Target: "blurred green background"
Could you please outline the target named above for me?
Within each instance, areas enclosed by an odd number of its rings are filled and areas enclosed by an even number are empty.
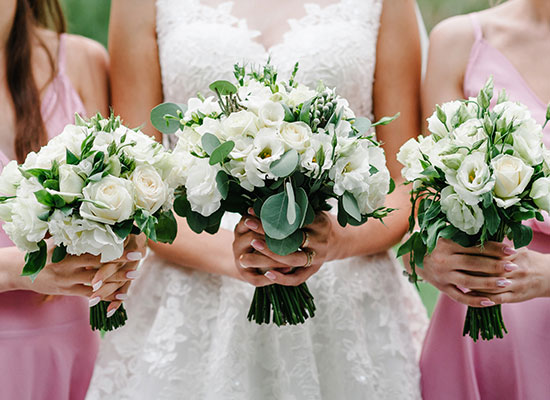
[[[67,19],[70,32],[80,34],[94,39],[102,43],[106,46],[107,44],[109,12],[110,0],[61,0],[64,8]],[[440,21],[452,15],[462,14],[481,10],[499,1],[497,0],[418,0],[418,4],[424,19],[428,32]],[[427,308],[430,314],[437,299],[437,290],[428,284],[420,284],[420,293]]]

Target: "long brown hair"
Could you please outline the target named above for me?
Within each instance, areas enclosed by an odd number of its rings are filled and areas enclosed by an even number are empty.
[[[47,134],[40,110],[40,94],[33,74],[32,63],[32,41],[35,36],[37,26],[51,29],[59,33],[65,32],[66,26],[62,10],[58,0],[17,0],[15,16],[5,51],[6,59],[6,73],[8,85],[14,108],[15,116],[15,153],[18,161],[22,162],[30,151],[37,150],[47,139]],[[56,70],[55,58],[38,36],[39,43],[46,51],[51,65],[52,75],[51,80],[55,76]]]

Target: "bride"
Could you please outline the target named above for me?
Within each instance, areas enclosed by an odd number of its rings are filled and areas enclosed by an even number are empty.
[[[271,283],[266,276],[247,274],[232,252],[233,230],[240,217],[225,220],[219,235],[194,235],[183,220],[179,222],[179,235],[173,246],[151,244],[152,254],[145,262],[126,306],[130,315],[128,326],[105,337],[87,399],[364,399],[420,399],[418,355],[428,319],[417,294],[404,277],[390,250],[405,233],[409,211],[407,189],[398,184],[398,189],[388,197],[387,206],[399,209],[382,224],[373,220],[361,227],[340,228],[331,214],[318,216],[324,223],[315,225],[317,264],[308,282],[319,310],[315,317],[298,326],[255,325],[246,319],[255,284]],[[112,6],[110,34],[114,110],[130,125],[146,124],[145,130],[156,133],[145,119],[153,107],[163,101],[182,103],[198,92],[208,94],[208,83],[218,79],[230,79],[234,62],[263,64],[269,56],[283,78],[289,76],[296,61],[300,62],[299,81],[314,86],[319,79],[348,99],[357,115],[376,117],[402,112],[398,121],[377,130],[378,139],[383,142],[388,159],[388,166],[395,179],[400,175],[395,155],[400,145],[418,132],[419,123],[420,47],[414,0],[318,0],[314,3],[297,0],[239,0],[232,3],[208,0],[116,0]],[[285,284],[296,284],[296,277],[274,273]],[[235,239],[235,249],[243,248],[242,223]]]

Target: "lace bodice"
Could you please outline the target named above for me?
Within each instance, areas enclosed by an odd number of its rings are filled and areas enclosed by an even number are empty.
[[[199,92],[208,95],[208,85],[216,79],[232,79],[233,66],[236,62],[265,63],[269,57],[285,80],[290,74],[297,60],[300,64],[298,78],[300,82],[315,87],[320,79],[329,87],[337,87],[339,93],[348,99],[356,114],[368,117],[372,116],[372,91],[376,54],[376,47],[382,0],[341,0],[323,7],[315,4],[305,4],[305,17],[288,20],[289,28],[277,44],[267,49],[254,39],[261,33],[248,28],[246,20],[237,18],[231,14],[233,2],[225,2],[216,7],[203,4],[200,0],[157,0],[157,27],[159,55],[165,101],[184,103]]]

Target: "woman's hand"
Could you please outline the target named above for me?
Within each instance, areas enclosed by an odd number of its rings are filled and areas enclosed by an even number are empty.
[[[521,302],[537,297],[543,297],[550,296],[550,267],[547,260],[547,255],[524,249],[518,251],[503,243],[489,242],[484,245],[483,250],[480,246],[465,248],[447,239],[440,239],[436,248],[424,261],[424,268],[417,268],[417,273],[423,278],[458,302],[475,307],[485,307],[497,304]]]
[[[304,242],[301,250],[286,256],[281,256],[274,253],[267,247],[261,222],[250,209],[250,215],[243,217],[235,229],[235,239],[233,245],[236,266],[242,279],[256,286],[264,286],[276,283],[287,286],[298,286],[319,270],[322,265],[327,259],[330,239],[332,232],[332,217],[326,213],[319,213],[312,224],[304,228]],[[263,275],[257,271],[265,271]]]

